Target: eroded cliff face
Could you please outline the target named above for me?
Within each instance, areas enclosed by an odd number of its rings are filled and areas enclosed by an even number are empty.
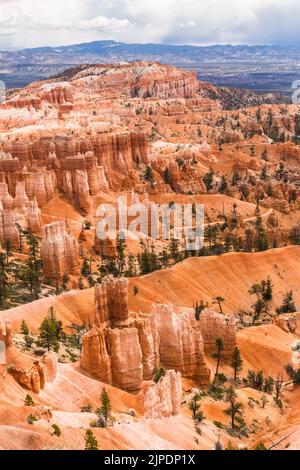
[[[17,358],[13,363],[10,368],[10,372],[18,383],[29,390],[31,390],[36,393],[40,393],[46,386],[46,384],[55,380],[57,372],[57,359],[55,355],[51,353],[48,353],[43,356],[41,360],[28,360],[26,364],[19,365]]]
[[[0,242],[3,243],[8,240],[11,242],[13,247],[15,248],[19,247],[20,241],[20,236],[16,224],[18,224],[24,229],[39,234],[42,226],[41,213],[36,199],[29,201],[25,188],[25,182],[23,181],[16,184],[15,193],[15,197],[11,196],[8,190],[8,186],[5,182],[0,183]]]
[[[46,387],[46,384],[55,380],[57,373],[57,358],[55,354],[50,352],[46,353],[42,358],[38,359],[19,351],[13,344],[13,330],[10,322],[8,319],[7,321],[0,323],[0,342],[4,342],[5,346],[5,363],[9,365],[8,371],[19,384],[32,391],[38,393]]]
[[[180,409],[183,396],[181,373],[173,370],[168,370],[163,378],[161,378],[158,383],[151,386],[146,390],[144,401],[144,415],[146,419],[159,419],[172,416],[176,416],[180,413]]]
[[[224,349],[221,356],[225,359],[231,359],[233,350],[236,346],[236,323],[234,317],[216,313],[213,309],[207,309],[201,313],[199,323],[200,330],[203,336],[205,353],[210,355],[216,353],[216,340],[219,338],[223,339]]]
[[[206,364],[205,353],[210,355],[216,352],[216,339],[220,337],[224,343],[224,350],[222,354],[225,359],[230,357],[236,344],[236,333],[235,322],[233,318],[218,314],[212,310],[202,311],[201,320],[196,321],[194,309],[182,308],[175,308],[170,305],[154,305],[151,315],[130,313],[128,309],[128,280],[108,278],[102,284],[95,287],[95,308],[90,317],[91,330],[82,337],[81,367],[100,380],[126,390],[135,392],[141,389],[143,380],[152,380],[157,369],[161,366],[168,370],[174,370],[183,376],[192,379],[200,386],[208,386],[210,379],[210,371]]]
[[[102,284],[95,287],[95,310],[91,313],[90,322],[91,330],[83,336],[82,343],[81,366],[92,375],[105,382],[131,392],[136,392],[141,389],[143,380],[151,380],[158,365],[158,359],[155,342],[152,333],[150,318],[138,318],[130,315],[128,307],[128,280],[108,278]]]
[[[6,347],[7,348],[11,347],[13,343],[13,334],[11,324],[9,320],[4,321],[6,322],[0,322],[0,341],[4,342]]]
[[[77,240],[69,233],[65,221],[51,223],[43,227],[43,236],[41,246],[41,255],[43,262],[43,272],[46,277],[52,280],[61,280],[64,274],[77,275],[79,274],[79,252]]]
[[[206,364],[204,353],[204,343],[199,322],[195,321],[195,316],[193,311],[189,309],[176,309],[169,305],[153,305],[152,314],[156,319],[160,340],[159,352],[162,364],[168,369],[172,369],[181,372],[182,376],[192,378],[198,381],[200,385],[204,386],[208,385],[210,377],[210,372]]]

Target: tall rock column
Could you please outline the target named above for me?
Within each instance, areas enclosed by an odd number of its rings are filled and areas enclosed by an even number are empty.
[[[226,359],[230,359],[233,351],[237,344],[236,333],[236,324],[233,316],[227,316],[217,313],[212,308],[211,310],[207,309],[201,313],[199,322],[200,324],[200,328],[204,341],[204,349],[206,354],[212,354],[216,353],[216,342],[217,338],[222,338],[224,345],[224,351],[222,351],[222,357]]]
[[[180,372],[185,377],[189,377],[198,380],[201,386],[209,385],[210,373],[205,361],[203,340],[198,322],[196,322],[193,313],[190,309],[179,309],[176,312],[173,307],[169,305],[153,305],[153,313],[156,320],[160,338],[160,359],[163,365],[169,369],[173,369]]]
[[[78,245],[77,241],[67,230],[65,222],[59,221],[45,226],[41,246],[41,254],[43,262],[43,269],[44,275],[50,279],[56,280],[60,280],[66,272],[67,273],[77,275],[79,274],[79,268]]]
[[[158,383],[149,387],[145,395],[144,402],[144,414],[146,419],[161,419],[161,418],[174,416],[179,414],[183,395],[182,392],[182,381],[180,372],[176,372],[173,370],[168,370],[163,378],[162,377]]]
[[[117,387],[130,392],[138,392],[142,386],[143,377],[142,354],[141,348],[139,343],[138,330],[135,328],[126,328],[124,329],[108,329],[108,338],[109,350],[111,358],[112,380],[112,384]]]

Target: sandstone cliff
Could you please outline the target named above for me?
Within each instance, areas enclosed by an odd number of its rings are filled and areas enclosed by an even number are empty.
[[[180,408],[183,396],[181,376],[180,372],[176,372],[173,370],[168,370],[163,378],[161,378],[157,384],[150,386],[146,392],[144,400],[144,415],[146,419],[160,419],[166,417],[174,416],[180,414]]]
[[[78,245],[77,240],[67,231],[66,223],[62,221],[63,222],[55,222],[49,225],[43,226],[43,236],[41,246],[41,255],[43,262],[43,272],[46,277],[52,280],[60,280],[66,272],[71,275],[79,275],[79,268]]]

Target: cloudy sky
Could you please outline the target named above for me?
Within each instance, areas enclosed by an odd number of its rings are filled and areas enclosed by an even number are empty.
[[[0,0],[0,49],[13,49],[38,46],[71,44],[94,40],[111,39],[127,42],[156,42],[178,44],[246,43],[251,44],[300,44],[300,4],[299,0],[93,0]]]

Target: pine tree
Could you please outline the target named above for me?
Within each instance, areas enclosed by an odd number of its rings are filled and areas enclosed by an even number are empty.
[[[223,297],[219,296],[218,296],[213,300],[213,304],[217,304],[219,306],[219,310],[221,314],[223,314],[222,303],[226,300]]]
[[[135,261],[136,259],[134,255],[130,254],[128,257],[128,264],[127,268],[126,273],[125,272],[126,277],[135,277],[137,273],[136,272],[136,263]]]
[[[164,171],[164,176],[163,174],[164,181],[166,184],[171,185],[171,178],[170,173],[168,168],[167,167]]]
[[[216,341],[216,349],[217,351],[215,357],[216,355],[217,360],[216,373],[215,371],[214,383],[215,383],[218,376],[219,368],[220,364],[221,354],[224,349],[224,344],[222,338],[217,338]]]
[[[100,398],[101,406],[96,410],[96,414],[99,416],[103,416],[107,422],[111,415],[111,409],[112,411],[111,403],[110,399],[105,387],[104,387],[101,393]]]
[[[42,273],[42,261],[39,256],[39,243],[36,237],[30,233],[27,234],[27,239],[29,246],[29,256],[26,264],[25,275],[24,279],[27,283],[30,291],[31,297],[37,300],[41,291],[41,286],[43,274]]]
[[[180,256],[179,249],[179,240],[172,238],[170,241],[169,245],[170,257],[172,259],[176,262],[178,261]]]
[[[219,192],[222,194],[226,194],[228,190],[228,183],[225,176],[223,175],[222,174],[221,180],[219,186]]]
[[[233,387],[232,386],[227,390],[226,395],[226,401],[229,402],[229,406],[224,412],[226,415],[231,417],[231,424],[233,431],[236,427],[235,421],[237,416],[241,416],[242,414],[243,406],[241,403],[237,402],[237,396],[235,391]]]
[[[12,254],[12,243],[10,239],[6,239],[4,242],[4,247],[6,251],[6,262],[9,263],[9,258]]]
[[[81,272],[82,276],[87,277],[90,273],[91,272],[90,269],[90,265],[89,261],[85,258],[83,260]]]
[[[152,186],[154,180],[152,168],[149,166],[147,166],[145,172],[144,176],[145,180],[151,183]]]
[[[201,406],[199,402],[200,398],[200,395],[196,393],[192,398],[189,403],[189,408],[192,413],[193,419],[196,420],[197,414],[199,411]]]
[[[236,347],[233,352],[232,355],[231,366],[234,372],[234,378],[235,382],[237,380],[238,374],[242,369],[243,362],[240,351],[238,347]]]
[[[25,321],[26,320],[22,320],[20,329],[21,333],[21,334],[25,335],[29,335],[29,329]]]
[[[195,317],[198,322],[199,320],[202,312],[206,307],[206,306],[202,300],[201,300],[200,304],[196,303],[195,312]]]
[[[117,254],[117,259],[118,271],[120,275],[122,275],[125,267],[126,261],[126,257],[125,253],[126,247],[126,243],[123,234],[120,234],[120,235],[118,238],[116,246]]]
[[[6,271],[7,267],[6,262],[6,256],[2,253],[0,253],[0,307],[3,308],[5,300],[7,299],[9,293],[8,282],[8,276]]]
[[[24,401],[25,406],[30,407],[28,406],[32,407],[34,406],[34,402],[32,398],[29,394],[27,394]]]
[[[282,306],[276,309],[276,311],[278,315],[286,313],[293,313],[297,311],[294,301],[293,296],[293,292],[292,290],[288,292],[287,292],[284,297],[283,299]]]
[[[270,277],[269,278],[268,276],[267,281],[262,281],[261,286],[262,284],[262,296],[264,301],[268,302],[272,300],[273,298],[273,286],[272,281]]]
[[[261,156],[262,160],[267,161],[268,161],[268,154],[267,149],[263,149],[265,150],[263,151]]]
[[[204,183],[206,187],[207,192],[208,192],[213,188],[214,176],[215,175],[213,170],[211,168],[208,173],[204,175],[203,180]]]
[[[98,442],[95,436],[91,430],[87,430],[85,436],[85,450],[90,451],[95,451],[99,450],[98,443]]]
[[[52,349],[57,352],[59,349],[59,341],[65,340],[65,335],[63,331],[62,321],[57,320],[55,310],[52,306],[49,310],[48,315],[44,319],[39,329],[39,337],[38,342],[40,346],[45,347],[49,351]]]

